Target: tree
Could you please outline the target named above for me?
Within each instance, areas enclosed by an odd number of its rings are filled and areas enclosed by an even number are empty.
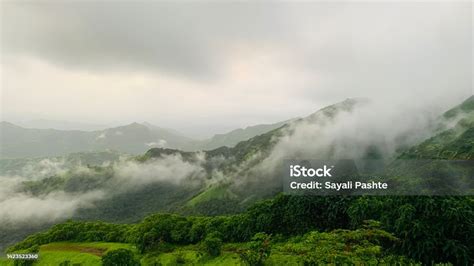
[[[222,242],[221,235],[217,232],[213,232],[209,234],[208,234],[204,240],[203,243],[204,248],[208,254],[215,257],[215,256],[219,256],[221,252]]]
[[[133,252],[127,249],[120,248],[122,249],[118,249],[107,252],[102,258],[102,262],[104,266],[138,266],[140,265],[139,261],[135,258]]]

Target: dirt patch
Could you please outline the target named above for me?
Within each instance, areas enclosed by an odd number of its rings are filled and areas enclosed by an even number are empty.
[[[61,246],[44,246],[40,249],[47,251],[71,251],[83,253],[87,253],[101,257],[107,250],[107,248],[87,247],[83,246],[69,245],[63,245]]]

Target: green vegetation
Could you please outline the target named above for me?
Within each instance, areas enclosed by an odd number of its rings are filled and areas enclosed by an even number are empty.
[[[288,265],[310,265],[347,263],[351,264],[364,262],[377,263],[413,263],[414,261],[401,256],[390,254],[386,247],[397,240],[394,236],[378,228],[378,223],[372,222],[363,228],[355,230],[338,230],[330,232],[321,232],[311,231],[303,235],[288,238],[281,236],[273,237],[264,233],[256,233],[249,242],[229,243],[222,245],[220,253],[212,255],[201,251],[201,245],[174,245],[164,242],[160,243],[156,248],[144,253],[138,254],[132,245],[102,242],[90,243],[69,243],[65,242],[42,245],[39,252],[40,258],[32,265],[138,265],[138,259],[141,265],[240,265],[280,265],[284,262]],[[211,238],[216,238],[215,234],[211,232]],[[10,260],[7,265],[13,265]]]
[[[251,126],[247,127],[244,129],[237,129],[224,134],[218,134],[214,135],[211,139],[205,141],[203,146],[204,150],[209,150],[214,149],[225,146],[232,147],[239,143],[239,142],[247,140],[251,138],[265,133],[281,127],[291,121],[283,121],[277,123],[271,124],[267,124]]]
[[[229,191],[228,186],[224,185],[211,185],[211,186],[201,193],[194,197],[189,201],[187,202],[186,206],[193,207],[197,205],[197,204],[201,204],[211,200],[221,199],[230,200],[233,198],[236,198],[236,195],[233,195],[231,191]]]
[[[454,126],[446,128],[446,126],[440,121],[440,132],[434,136],[415,146],[409,149],[402,154],[399,158],[406,159],[444,159],[469,160],[474,159],[474,97],[473,95],[461,104],[444,113],[442,119],[450,123],[454,123]]]
[[[107,266],[135,266],[140,265],[139,261],[136,259],[132,251],[125,249],[121,248],[116,250],[109,251],[104,255],[102,257],[102,265]]]
[[[264,233],[257,233],[251,240],[247,245],[248,247],[240,252],[240,257],[246,264],[251,265],[259,266],[260,265],[264,265],[265,261],[267,260],[271,253],[270,236]]]
[[[443,114],[443,117],[448,119],[453,118],[454,118],[457,116],[474,111],[474,96],[471,96],[462,103],[459,105],[449,110]]]
[[[27,249],[14,252],[19,253],[35,253],[39,252],[39,260],[0,260],[0,265],[15,265],[22,264],[27,265],[29,264],[41,266],[60,265],[67,265],[71,266],[76,265],[80,265],[84,266],[89,265],[101,265],[101,257],[108,252],[120,249],[126,249],[135,254],[136,250],[132,245],[121,243],[91,242],[80,243],[64,242],[56,242],[38,246],[36,250]]]
[[[220,255],[222,246],[222,241],[220,233],[216,232],[212,232],[207,235],[203,241],[203,246],[205,250],[209,255],[214,257]]]
[[[217,233],[223,243],[249,242],[249,250],[265,250],[260,253],[242,252],[240,256],[250,263],[263,263],[267,257],[265,249],[268,240],[260,235],[254,236],[259,233],[276,236],[286,239],[296,236],[301,236],[313,231],[322,232],[332,232],[338,236],[337,241],[353,241],[353,235],[347,231],[353,229],[357,232],[365,232],[369,235],[378,234],[376,238],[370,239],[372,244],[386,249],[389,253],[384,253],[378,248],[361,244],[352,250],[380,259],[382,255],[393,256],[403,255],[410,259],[424,263],[437,262],[452,262],[456,264],[467,264],[473,262],[474,240],[474,206],[472,197],[325,197],[280,195],[274,199],[256,204],[246,212],[237,215],[212,217],[184,216],[173,214],[156,214],[148,217],[138,224],[123,225],[100,222],[76,222],[72,221],[56,225],[46,232],[38,233],[11,247],[8,252],[12,252],[59,241],[87,242],[96,241],[128,243],[136,247],[139,253],[144,255],[158,251],[174,250],[174,246],[186,246],[200,244],[209,247],[218,243]],[[366,220],[378,220],[380,228],[374,229],[374,222],[367,228]],[[363,236],[354,240],[367,240]],[[307,258],[310,263],[315,260]]]

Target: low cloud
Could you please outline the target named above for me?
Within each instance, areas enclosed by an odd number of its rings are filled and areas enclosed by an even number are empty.
[[[161,147],[166,147],[168,143],[167,142],[166,140],[162,139],[158,140],[157,142],[153,142],[145,143],[146,146],[151,147],[158,147],[163,148]]]
[[[129,190],[131,188],[141,187],[148,184],[159,182],[168,182],[172,184],[179,185],[185,180],[189,182],[193,180],[201,180],[205,175],[205,171],[201,164],[203,161],[200,159],[196,162],[191,163],[183,160],[180,154],[173,154],[154,159],[150,159],[143,163],[141,163],[134,161],[130,161],[119,163],[114,166],[114,177],[111,181],[117,186],[125,190]]]
[[[283,161],[287,159],[319,159],[323,160],[336,159],[360,159],[365,157],[370,153],[376,152],[382,159],[393,159],[402,150],[418,143],[435,133],[439,125],[439,114],[429,112],[425,109],[416,107],[412,105],[393,105],[363,100],[358,102],[353,108],[341,108],[341,103],[336,107],[339,111],[320,111],[304,119],[295,121],[283,128],[280,135],[276,136],[274,140],[275,144],[269,154],[257,153],[245,163],[253,167],[242,167],[244,175],[247,180],[258,176],[262,178],[280,178],[279,171]],[[246,183],[240,180],[236,183]]]
[[[39,225],[63,220],[72,217],[78,209],[94,207],[97,202],[114,196],[118,194],[140,189],[147,185],[157,183],[165,183],[177,185],[196,185],[202,183],[206,174],[202,165],[204,161],[203,155],[198,153],[192,162],[185,161],[178,153],[150,159],[145,162],[139,162],[132,160],[121,160],[117,162],[109,162],[102,164],[101,170],[84,166],[80,162],[74,165],[68,164],[63,160],[56,158],[30,162],[17,171],[16,175],[0,175],[0,228],[15,228],[27,225]],[[37,184],[50,177],[56,177],[63,178],[67,184],[74,184],[88,182],[97,186],[86,190],[68,190],[66,187],[50,191],[49,187],[34,193],[25,186],[25,182]],[[77,177],[79,181],[73,180]]]
[[[94,191],[81,194],[71,194],[60,191],[41,196],[34,197],[26,193],[20,193],[14,194],[7,198],[0,201],[0,227],[12,228],[26,225],[31,226],[63,220],[72,216],[78,208],[87,208],[92,207],[94,202],[104,198],[104,193],[101,191]]]
[[[18,173],[22,176],[30,176],[36,179],[47,177],[54,175],[60,175],[65,174],[67,170],[64,159],[58,158],[48,158],[46,159],[42,159],[36,163],[28,163],[23,167],[21,169]]]

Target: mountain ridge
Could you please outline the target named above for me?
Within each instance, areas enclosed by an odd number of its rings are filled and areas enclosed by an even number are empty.
[[[49,128],[29,128],[6,121],[0,121],[0,135],[2,146],[0,150],[0,158],[29,158],[65,155],[69,153],[80,152],[101,151],[110,149],[132,154],[140,154],[146,152],[149,148],[156,147],[171,148],[190,151],[197,150],[208,150],[224,146],[231,147],[242,141],[277,127],[286,122],[251,126],[244,129],[236,129],[227,133],[217,134],[210,139],[202,140],[196,140],[185,136],[176,130],[159,127],[146,122],[142,123],[135,122],[125,125],[99,130],[88,131],[72,129],[68,130]]]
[[[100,151],[110,149],[133,154],[143,154],[150,148],[155,147],[178,149],[185,151],[210,150],[223,146],[232,147],[240,142],[279,127],[287,123],[291,119],[271,124],[261,124],[235,129],[225,133],[217,134],[208,139],[200,140],[192,139],[173,129],[159,127],[147,122],[140,123],[134,122],[124,125],[98,130],[89,131],[74,129],[67,130],[51,128],[31,128],[5,121],[0,121],[0,135],[3,146],[0,150],[0,158],[25,158],[55,156],[65,155],[69,153],[80,152]]]

